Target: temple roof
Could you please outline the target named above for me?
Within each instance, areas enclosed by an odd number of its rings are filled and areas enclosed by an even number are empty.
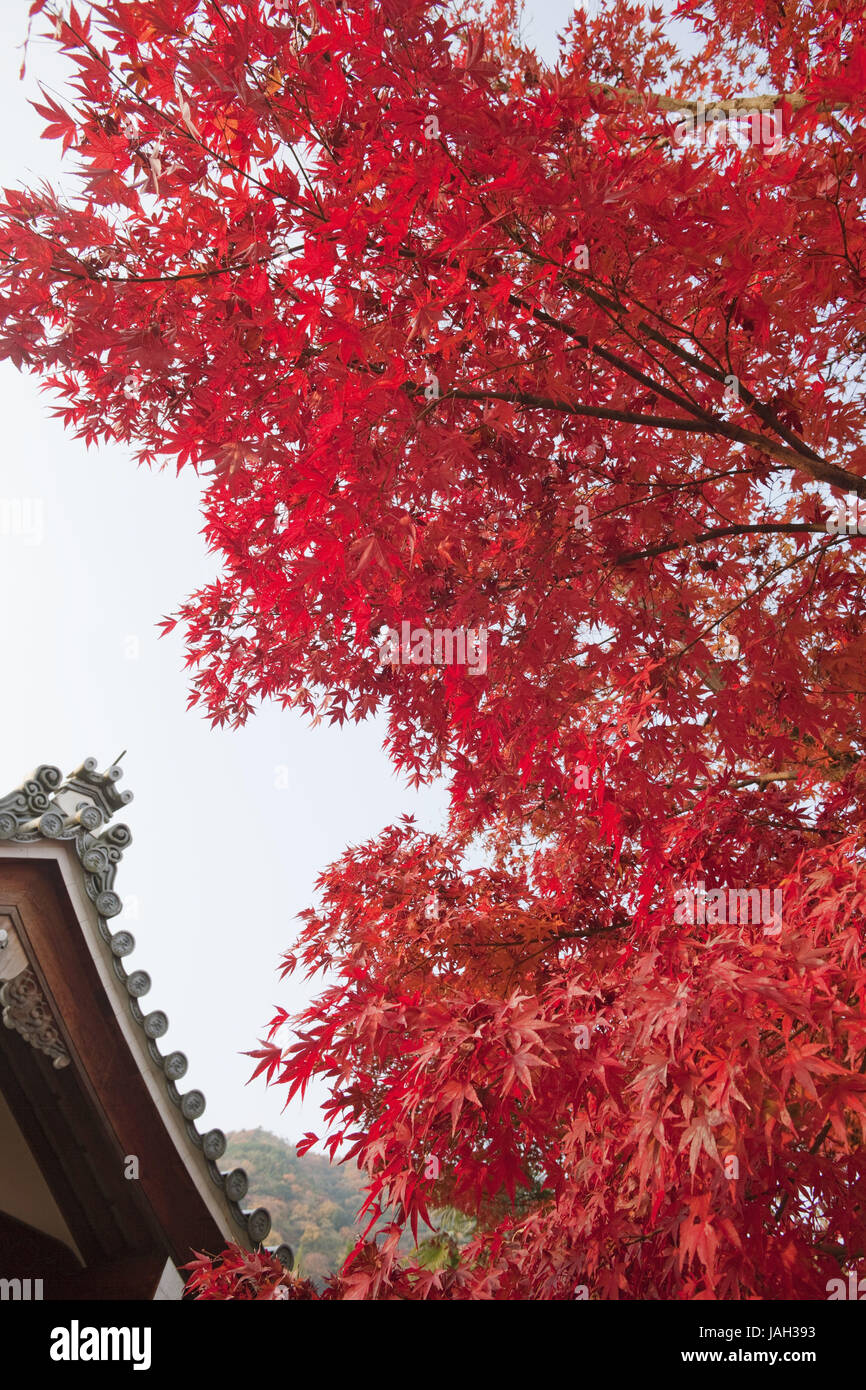
[[[24,845],[36,842],[65,842],[73,850],[85,893],[95,908],[98,931],[105,957],[126,995],[128,1011],[155,1066],[161,1074],[165,1097],[180,1113],[188,1145],[219,1192],[235,1229],[234,1238],[252,1248],[263,1243],[271,1228],[270,1214],[262,1207],[250,1212],[240,1207],[248,1188],[247,1174],[240,1168],[225,1173],[217,1166],[226,1149],[226,1135],[220,1130],[198,1128],[207,1104],[201,1090],[180,1091],[178,1086],[189,1066],[183,1051],[163,1051],[158,1043],[168,1032],[168,1019],[161,1010],[146,1011],[141,1002],[151,989],[150,975],[130,959],[137,943],[128,929],[112,930],[111,921],[121,913],[123,904],[114,887],[119,865],[132,837],[127,825],[113,822],[114,814],[132,800],[132,792],[117,789],[123,771],[116,764],[99,773],[95,758],[88,758],[65,778],[56,766],[40,765],[20,787],[0,799],[0,840]],[[290,1268],[293,1256],[288,1246],[280,1246],[276,1255]],[[62,1066],[68,1062],[61,1046],[53,1065]],[[5,991],[0,987],[0,997],[9,1014],[15,1003],[2,997]]]

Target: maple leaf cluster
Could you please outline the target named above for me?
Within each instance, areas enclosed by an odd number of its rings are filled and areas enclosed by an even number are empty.
[[[290,1096],[324,1079],[328,1149],[368,1172],[367,1232],[328,1295],[343,1298],[566,1298],[824,1298],[829,1279],[866,1261],[866,1054],[863,535],[827,521],[840,506],[866,509],[863,361],[866,22],[861,4],[774,6],[683,0],[677,14],[699,37],[693,57],[675,48],[660,10],[613,0],[598,17],[576,12],[552,69],[519,40],[510,3],[446,8],[432,0],[115,0],[66,10],[35,2],[76,73],[68,99],[38,108],[79,174],[74,199],[48,188],[6,190],[0,210],[0,352],[45,381],[65,425],[89,442],[123,440],[142,462],[200,470],[207,535],[222,571],[165,623],[184,627],[196,701],[216,724],[240,725],[264,698],[337,723],[382,714],[393,765],[413,782],[447,778],[451,814],[440,835],[394,825],[329,868],[284,968],[323,974],[321,993],[297,1020],[278,1013],[257,1069]],[[485,667],[381,658],[381,632],[484,632]],[[398,1241],[444,1204],[474,1217],[475,1234],[446,1269],[407,1262]],[[674,137],[681,114],[713,101],[779,113],[772,140]],[[246,1296],[278,1278],[235,1252],[190,1279],[204,1297]],[[780,920],[708,909],[674,916],[680,894],[780,901]]]
[[[194,1258],[181,1268],[189,1271],[183,1296],[200,1300],[221,1301],[227,1300],[248,1301],[320,1301],[320,1296],[311,1282],[291,1275],[271,1252],[261,1249],[250,1251],[232,1242],[217,1258],[201,1252],[194,1252]],[[330,1296],[327,1289],[322,1298]]]

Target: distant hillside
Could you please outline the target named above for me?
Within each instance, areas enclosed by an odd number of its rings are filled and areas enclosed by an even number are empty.
[[[270,1213],[273,1225],[266,1244],[289,1243],[295,1256],[295,1271],[321,1287],[328,1274],[337,1272],[362,1231],[354,1219],[364,1199],[363,1177],[354,1166],[331,1164],[326,1157],[310,1153],[298,1159],[293,1146],[266,1130],[259,1129],[229,1133],[225,1160],[230,1167],[242,1167],[249,1177],[249,1191],[244,1203],[251,1207],[264,1206]],[[416,1250],[408,1231],[402,1236],[399,1249],[429,1268],[455,1266],[459,1250],[474,1233],[475,1222],[453,1208],[431,1208],[436,1230],[426,1235]]]
[[[249,1193],[244,1205],[266,1207],[271,1214],[272,1228],[266,1244],[289,1243],[295,1255],[295,1271],[319,1284],[329,1274],[337,1271],[359,1233],[354,1220],[363,1200],[363,1177],[354,1166],[331,1164],[326,1157],[310,1153],[299,1159],[292,1146],[264,1129],[230,1132],[223,1166],[242,1167],[249,1177]]]

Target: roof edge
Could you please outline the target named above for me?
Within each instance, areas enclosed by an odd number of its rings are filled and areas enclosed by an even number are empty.
[[[84,889],[95,909],[99,937],[115,975],[125,988],[130,1015],[140,1031],[149,1055],[163,1076],[165,1095],[180,1112],[189,1144],[201,1154],[209,1177],[219,1190],[242,1241],[253,1250],[264,1242],[272,1226],[269,1212],[263,1207],[248,1212],[240,1206],[248,1190],[247,1172],[239,1168],[224,1172],[216,1165],[228,1146],[224,1131],[215,1128],[202,1132],[196,1123],[203,1114],[207,1103],[201,1090],[179,1091],[177,1084],[188,1070],[187,1056],[178,1050],[163,1054],[157,1043],[168,1032],[168,1017],[160,1010],[144,1012],[139,1002],[151,989],[151,977],[142,969],[127,970],[125,962],[135,948],[135,938],[125,927],[113,932],[109,924],[122,910],[122,901],[114,888],[118,867],[133,837],[125,823],[110,824],[114,813],[133,799],[132,793],[116,788],[123,771],[116,763],[100,774],[95,758],[88,758],[65,778],[57,766],[41,763],[17,789],[0,798],[0,841],[25,844],[40,840],[66,842],[74,849],[80,867]],[[294,1265],[290,1246],[281,1244],[274,1253],[289,1270]]]

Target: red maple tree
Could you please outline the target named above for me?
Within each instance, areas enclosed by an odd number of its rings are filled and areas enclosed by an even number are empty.
[[[263,698],[338,722],[384,712],[392,762],[415,783],[441,774],[451,789],[447,833],[395,825],[330,868],[285,967],[326,973],[288,1048],[271,1039],[256,1052],[260,1071],[293,1094],[316,1076],[329,1084],[328,1147],[370,1174],[368,1217],[396,1213],[384,1232],[362,1243],[328,1293],[341,1298],[817,1298],[866,1258],[866,1054],[863,551],[857,499],[866,498],[863,394],[866,29],[862,4],[681,0],[676,16],[697,36],[690,54],[673,45],[661,10],[615,0],[595,19],[577,11],[551,68],[520,41],[510,3],[451,9],[433,0],[111,0],[70,9],[35,0],[76,74],[65,102],[46,95],[39,109],[77,167],[81,194],[67,201],[48,188],[6,191],[0,216],[4,353],[60,394],[60,418],[87,441],[124,440],[142,461],[207,471],[206,524],[222,576],[182,606],[196,699],[216,723],[240,724]],[[476,1217],[476,1235],[444,1269],[405,1260],[397,1240],[444,1202]],[[234,1253],[193,1278],[211,1297],[267,1290],[280,1274]]]

